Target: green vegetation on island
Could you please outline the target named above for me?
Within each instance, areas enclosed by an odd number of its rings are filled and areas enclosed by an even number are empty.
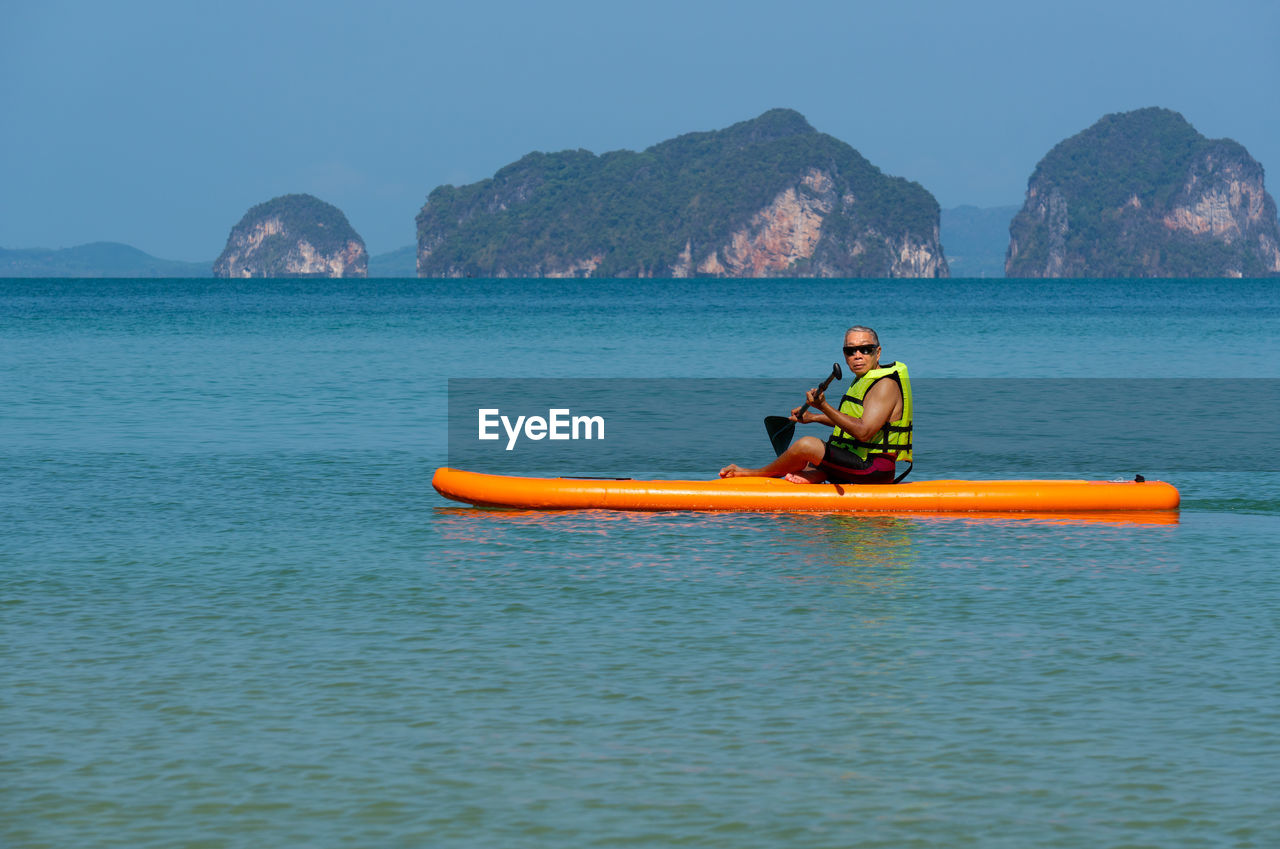
[[[831,177],[836,202],[825,202],[821,239],[814,253],[786,270],[791,274],[821,273],[854,276],[888,276],[894,247],[905,241],[936,246],[939,209],[932,195],[916,183],[885,175],[849,145],[813,129],[798,112],[780,108],[720,131],[689,133],[639,152],[617,151],[597,156],[586,150],[530,154],[483,181],[460,187],[445,185],[433,190],[418,217],[419,271],[424,276],[536,276],[592,258],[592,277],[669,276],[683,252],[691,251],[695,260],[723,246],[790,186],[803,196],[821,193],[802,179],[815,169]],[[850,246],[862,236],[860,252]]]
[[[777,109],[725,129],[681,135],[641,151],[531,153],[477,184],[436,187],[417,216],[417,244],[371,257],[341,210],[308,194],[288,194],[252,207],[234,228],[211,272],[218,277],[512,277],[571,276],[618,277],[717,276],[873,277],[922,276],[997,277],[1219,277],[1280,275],[1280,228],[1274,200],[1265,190],[1263,167],[1235,140],[1205,138],[1178,113],[1161,107],[1111,114],[1049,150],[1031,175],[1023,206],[981,209],[967,205],[941,211],[933,196],[917,183],[886,175],[846,143],[816,130],[795,110]],[[101,242],[65,249],[0,249],[0,277],[208,277],[209,264],[160,260],[126,244]]]
[[[1275,203],[1263,188],[1263,169],[1238,142],[1227,139],[1210,140],[1196,131],[1180,114],[1163,108],[1149,108],[1106,116],[1086,130],[1056,145],[1040,162],[1029,180],[1027,201],[1012,223],[1007,273],[1012,276],[1148,277],[1153,276],[1257,276],[1280,272]]]
[[[224,251],[214,263],[213,272],[215,277],[308,277],[363,276],[367,267],[367,256],[362,239],[351,226],[341,210],[309,194],[288,194],[252,207],[232,229]],[[303,251],[304,244],[311,246],[310,256]]]

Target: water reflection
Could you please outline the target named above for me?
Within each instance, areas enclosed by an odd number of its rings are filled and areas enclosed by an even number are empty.
[[[786,532],[804,562],[804,568],[793,572],[789,579],[798,582],[823,582],[861,592],[894,590],[905,584],[917,556],[920,526],[916,518],[881,514],[792,514],[779,517],[786,525]]]
[[[909,585],[934,580],[937,566],[978,567],[1081,560],[1081,547],[1095,551],[1099,563],[1115,562],[1117,546],[1130,547],[1136,525],[1175,526],[1179,520],[1177,511],[1141,513],[1034,514],[633,512],[601,510],[549,511],[456,507],[435,507],[426,532],[434,541],[424,546],[423,555],[436,566],[461,570],[468,578],[559,571],[581,578],[617,577],[630,569],[667,581],[737,580],[739,587],[785,583],[819,584],[859,593],[896,593]]]
[[[789,517],[797,542],[805,546],[806,555],[817,555],[827,561],[843,565],[874,566],[889,568],[903,568],[910,565],[912,558],[912,542],[918,527],[915,519],[891,514],[795,514]]]
[[[551,543],[563,548],[592,537],[635,551],[645,549],[647,544],[673,535],[682,541],[686,555],[696,557],[705,546],[739,546],[746,552],[776,547],[809,560],[863,568],[906,569],[913,561],[915,544],[920,534],[969,528],[1089,528],[1179,524],[1179,511],[1147,511],[1060,513],[768,513],[585,510],[559,511],[444,506],[433,509],[432,529],[461,555],[473,544],[492,544],[531,534],[526,541],[538,549]],[[596,554],[609,558],[627,558],[628,552],[607,546]]]

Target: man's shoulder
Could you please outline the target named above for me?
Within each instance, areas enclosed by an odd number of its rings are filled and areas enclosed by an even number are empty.
[[[890,373],[878,377],[866,393],[870,396],[872,393],[883,394],[887,393],[901,395],[901,387],[898,379],[896,373]]]

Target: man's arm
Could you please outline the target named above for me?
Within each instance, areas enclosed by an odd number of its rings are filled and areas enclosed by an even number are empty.
[[[834,426],[830,418],[826,414],[809,409],[800,414],[800,407],[795,407],[791,412],[791,418],[803,424],[817,423],[829,426]]]
[[[827,423],[840,428],[861,441],[868,441],[880,431],[892,418],[892,414],[902,399],[901,390],[896,380],[889,379],[881,379],[874,384],[863,400],[863,415],[859,417],[850,416],[840,412],[831,406],[822,395],[813,396],[813,406],[821,411]]]

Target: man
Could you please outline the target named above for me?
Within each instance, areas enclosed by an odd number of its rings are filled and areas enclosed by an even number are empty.
[[[843,354],[854,379],[837,407],[832,407],[817,388],[808,390],[806,400],[816,412],[793,409],[790,419],[802,423],[820,423],[834,428],[826,443],[808,435],[795,441],[783,454],[762,468],[744,468],[732,463],[720,470],[720,477],[753,476],[783,477],[795,483],[818,483],[824,480],[842,484],[875,484],[895,482],[896,461],[911,462],[912,402],[909,377],[905,364],[895,361],[881,367],[879,337],[873,329],[856,325],[845,332]]]

